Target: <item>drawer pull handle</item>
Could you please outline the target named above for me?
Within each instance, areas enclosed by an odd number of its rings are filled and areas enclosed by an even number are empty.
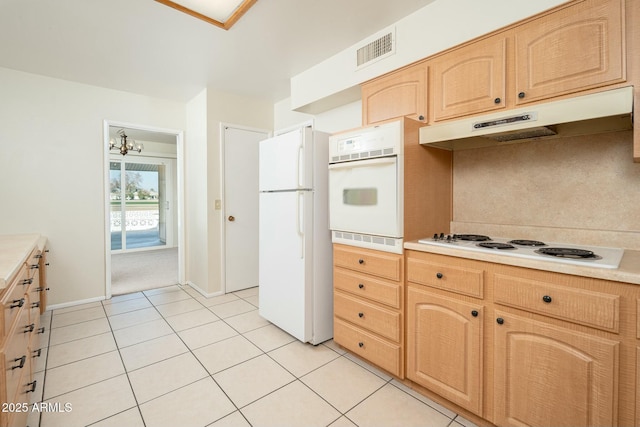
[[[20,358],[18,358],[14,359],[14,362],[19,362],[19,364],[10,368],[13,370],[16,369],[21,369],[24,367],[26,360],[26,355],[25,355]]]
[[[39,265],[37,264],[32,264],[31,266],[30,264],[30,269],[38,269],[39,267]]]
[[[436,275],[436,276],[438,279],[442,279],[443,278],[443,274],[440,272],[439,271]]]
[[[365,261],[364,260],[364,259],[360,259],[359,258],[358,263],[362,265],[362,263],[363,265]]]
[[[479,314],[480,313],[476,310],[472,310],[471,313],[471,314],[473,317],[477,317]]]
[[[496,322],[501,325],[504,324],[504,319],[502,318],[498,318],[497,317]]]
[[[34,380],[34,381],[27,384],[29,386],[31,386],[31,388],[26,391],[26,393],[35,392],[37,383],[37,380]]]
[[[359,312],[358,315],[359,318],[363,318],[364,317],[364,313],[363,312]]]
[[[35,324],[33,323],[24,327],[24,333],[28,333],[33,332],[33,331],[35,328]]]
[[[364,287],[364,284],[360,283],[359,285],[358,283],[358,288],[361,289],[365,288]]]
[[[26,299],[22,298],[18,300],[13,300],[12,304],[9,307],[10,309],[22,307],[24,304],[25,300]]]
[[[552,297],[548,296],[549,295],[544,295],[542,299],[545,303],[551,303],[552,301]]]
[[[37,330],[37,334],[44,334],[45,330],[45,327],[44,326],[42,327]]]
[[[26,279],[22,280],[22,285],[28,285],[32,283],[33,281],[33,280],[31,277],[30,279]]]
[[[362,348],[364,347],[364,343],[363,342],[359,342],[358,345],[361,349]]]
[[[40,302],[39,301],[37,302],[32,303],[32,308],[38,308],[40,306]]]
[[[41,357],[42,351],[42,349],[40,349],[33,351],[33,353],[35,355],[31,356],[34,358],[38,358]]]

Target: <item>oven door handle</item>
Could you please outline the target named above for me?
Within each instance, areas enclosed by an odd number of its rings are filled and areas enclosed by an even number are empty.
[[[329,169],[342,169],[360,167],[373,166],[382,165],[395,164],[397,160],[397,156],[387,157],[378,158],[363,160],[352,161],[339,163],[329,164]]]

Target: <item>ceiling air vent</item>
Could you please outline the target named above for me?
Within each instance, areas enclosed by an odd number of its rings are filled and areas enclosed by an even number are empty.
[[[357,69],[361,68],[381,59],[394,53],[395,51],[395,38],[392,30],[361,47],[357,51]]]

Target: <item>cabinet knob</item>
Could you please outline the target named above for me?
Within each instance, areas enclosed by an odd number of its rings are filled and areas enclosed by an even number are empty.
[[[235,221],[235,217],[232,215],[231,215],[228,217],[228,221],[233,222]]]
[[[364,343],[363,342],[359,342],[358,345],[360,348],[364,347]]]
[[[358,315],[359,318],[363,318],[364,317],[364,313],[363,312],[359,312]]]
[[[501,98],[498,97],[494,99],[494,103],[496,104],[500,104],[501,102]]]
[[[504,324],[504,319],[502,318],[498,318],[497,317],[496,322],[501,325]]]
[[[542,299],[545,303],[551,303],[552,301],[552,297],[547,295],[544,295]]]
[[[518,94],[518,98],[522,99],[523,98],[525,97],[525,92],[519,92]]]
[[[358,288],[360,289],[364,289],[364,284],[360,283],[359,285],[358,283]]]
[[[365,261],[364,260],[364,259],[360,259],[359,258],[358,263],[362,265],[362,263],[363,265]]]
[[[436,275],[436,276],[438,279],[442,279],[443,278],[443,274],[440,272],[439,271]]]
[[[471,313],[471,314],[473,317],[477,317],[479,314],[480,313],[476,310],[472,310]]]
[[[421,114],[418,118],[419,121],[424,121],[425,119],[426,118],[422,115]]]

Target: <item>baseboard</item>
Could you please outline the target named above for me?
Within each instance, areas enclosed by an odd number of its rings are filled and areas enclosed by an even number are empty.
[[[188,281],[182,286],[188,285],[204,297],[206,298],[210,298],[218,296],[224,295],[224,291],[220,291],[212,293],[207,293],[205,292],[199,287],[194,283],[190,281]]]
[[[47,304],[46,311],[50,311],[58,309],[66,308],[84,304],[103,301],[107,297],[101,296],[99,297],[90,298],[88,299],[75,301],[58,304],[51,305]]]

